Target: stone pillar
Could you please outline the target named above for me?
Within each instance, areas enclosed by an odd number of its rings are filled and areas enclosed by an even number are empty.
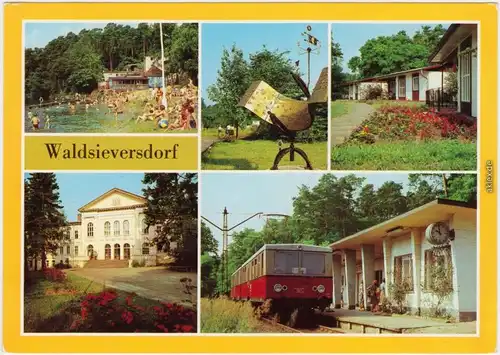
[[[361,246],[362,268],[362,275],[364,291],[364,307],[366,310],[370,310],[369,300],[367,296],[366,291],[367,287],[372,283],[375,278],[374,261],[374,245],[363,244]]]
[[[341,290],[342,284],[341,286],[342,278],[341,273],[342,263],[342,259],[341,255],[338,255],[334,254],[333,257],[332,261],[333,265],[333,303],[335,308],[340,308],[341,304]]]
[[[356,291],[356,250],[344,249],[345,261],[345,287],[344,291],[347,296],[347,304],[349,309],[355,309],[356,301],[355,293]]]
[[[393,283],[392,256],[392,240],[388,237],[384,237],[383,242],[383,249],[384,267],[385,289],[385,296],[388,297],[390,296],[389,285]]]
[[[413,282],[414,302],[414,306],[418,315],[420,315],[420,311],[421,307],[420,305],[421,299],[421,234],[422,234],[421,230],[416,228],[412,228],[411,233],[411,244],[412,260]]]
[[[114,244],[111,243],[110,246],[110,260],[114,260]]]

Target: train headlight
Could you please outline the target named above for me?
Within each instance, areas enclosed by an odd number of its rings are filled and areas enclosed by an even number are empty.
[[[288,289],[286,285],[283,285],[282,288],[283,291],[286,291]]]
[[[280,284],[275,284],[274,287],[274,291],[277,292],[281,292],[283,288],[282,287]]]
[[[320,293],[324,293],[325,291],[325,287],[323,285],[319,285],[317,288],[317,291]]]

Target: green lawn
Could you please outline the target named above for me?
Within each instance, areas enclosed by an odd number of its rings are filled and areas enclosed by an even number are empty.
[[[408,141],[400,141],[390,142],[378,141],[374,144],[351,145],[347,144],[332,148],[332,170],[477,170],[477,146],[475,142],[462,142],[458,140],[437,140],[424,142]]]
[[[203,138],[207,138],[218,139],[218,129],[216,128],[203,128],[201,134]],[[246,128],[248,129],[240,129],[238,135],[239,135],[239,139],[248,137],[251,134],[255,132],[255,130],[251,128]]]
[[[275,157],[278,152],[278,146],[275,141],[263,140],[239,140],[232,142],[218,142],[207,152],[203,154],[202,161],[202,170],[267,170],[271,168]],[[323,170],[327,168],[327,142],[317,142],[315,143],[296,143],[296,147],[304,150],[308,156],[313,168]],[[294,162],[289,162],[289,156],[284,157],[281,162],[280,167],[291,166],[305,166],[305,162],[296,153]],[[285,143],[282,148],[289,146]]]
[[[421,102],[410,101],[388,100],[367,100],[366,103],[371,105],[374,109],[377,109],[383,106],[401,106],[418,107],[425,106],[425,104]]]
[[[74,275],[71,271],[67,271],[67,279],[63,282],[51,282],[45,279],[41,271],[29,273],[29,283],[26,284],[24,298],[24,328],[25,332],[68,332],[70,326],[80,311],[79,301],[85,295],[91,293],[96,293],[106,290],[105,286],[82,277]],[[156,305],[159,302],[136,296],[134,296],[134,303],[140,306],[145,307]],[[125,302],[126,297],[130,294],[115,289],[121,302]],[[47,294],[51,291],[60,291],[62,290],[73,290],[74,294]]]
[[[341,100],[335,100],[337,101],[332,101],[331,106],[331,119],[341,116],[345,115],[352,111],[352,109],[356,102],[355,101]]]

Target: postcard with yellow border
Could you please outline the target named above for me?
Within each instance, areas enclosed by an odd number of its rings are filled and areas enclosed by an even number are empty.
[[[12,353],[487,353],[497,349],[497,198],[496,187],[498,112],[498,7],[492,3],[8,3],[4,5],[3,218],[3,350]]]

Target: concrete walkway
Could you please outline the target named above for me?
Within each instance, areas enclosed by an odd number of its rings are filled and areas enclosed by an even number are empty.
[[[336,309],[332,312],[323,313],[328,316],[334,317],[339,321],[343,323],[352,323],[351,330],[361,332],[359,328],[363,326],[367,327],[366,332],[373,333],[376,329],[389,330],[402,333],[417,333],[438,334],[442,333],[453,334],[472,334],[476,333],[476,322],[452,323],[447,323],[443,320],[429,319],[414,316],[404,315],[386,315],[374,313],[367,311],[340,309]]]
[[[218,141],[218,139],[212,138],[210,138],[202,137],[201,150],[202,154],[203,153],[211,147],[214,143]]]
[[[372,106],[365,103],[355,103],[352,108],[351,112],[345,115],[338,117],[332,119],[331,127],[332,137],[332,145],[338,145],[344,143],[345,139],[347,139],[355,128],[359,126],[374,110]]]

